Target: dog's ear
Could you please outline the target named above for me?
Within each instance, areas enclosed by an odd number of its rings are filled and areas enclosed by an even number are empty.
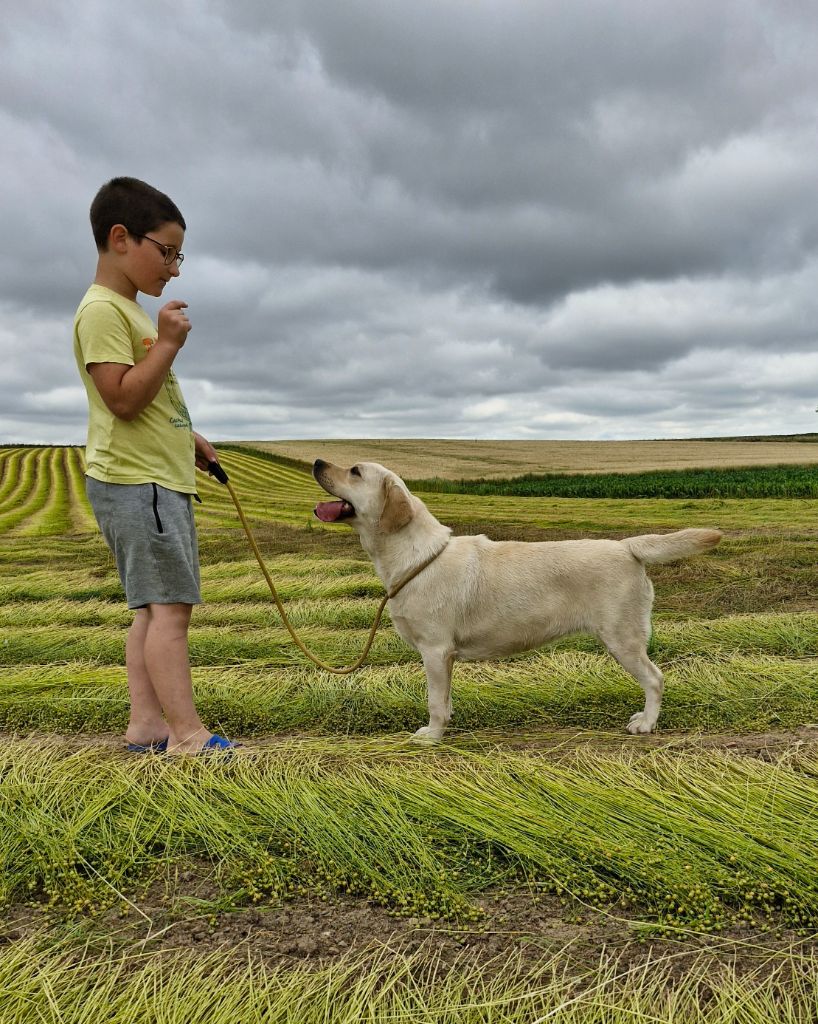
[[[386,532],[395,532],[408,524],[413,516],[411,501],[403,489],[392,480],[388,478],[383,483],[384,495],[384,501],[379,521],[380,529]]]

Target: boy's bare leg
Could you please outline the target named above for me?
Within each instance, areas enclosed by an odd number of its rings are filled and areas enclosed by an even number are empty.
[[[147,608],[137,609],[126,643],[126,664],[130,703],[130,720],[124,737],[128,743],[146,744],[167,739],[169,730],[163,716],[162,708],[153,686],[144,661],[144,644],[149,620]]]
[[[168,750],[176,753],[197,752],[213,735],[202,723],[194,706],[188,647],[188,630],[192,609],[190,604],[152,604],[147,607],[147,624],[143,645],[144,665],[169,729],[168,738]]]

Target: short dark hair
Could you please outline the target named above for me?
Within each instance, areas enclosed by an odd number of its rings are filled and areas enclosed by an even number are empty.
[[[93,234],[98,250],[107,251],[109,230],[116,224],[123,224],[133,235],[144,235],[165,223],[174,222],[186,230],[186,224],[180,211],[168,196],[139,179],[128,177],[115,177],[101,187],[91,204],[90,217]]]

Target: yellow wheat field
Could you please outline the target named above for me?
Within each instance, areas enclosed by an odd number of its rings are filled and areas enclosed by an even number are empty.
[[[407,479],[438,477],[446,479],[505,478],[534,473],[636,472],[645,470],[735,467],[783,464],[818,464],[818,442],[727,440],[588,441],[512,440],[373,439],[345,440],[294,440],[245,442],[252,447],[309,463],[319,458],[346,466],[363,460],[380,462]]]

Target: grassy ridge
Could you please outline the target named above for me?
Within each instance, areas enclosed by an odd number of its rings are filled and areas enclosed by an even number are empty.
[[[295,470],[311,477],[312,462],[304,459],[293,458],[247,444],[218,443],[218,453],[230,452],[245,455],[249,454],[258,459]]]
[[[404,649],[406,664],[395,653],[345,679],[289,662],[291,650],[282,646],[285,655],[277,666],[256,662],[232,666],[208,664],[193,670],[197,703],[205,719],[233,737],[300,731],[312,734],[375,735],[386,732],[406,737],[426,721],[425,678],[416,658]],[[451,736],[466,730],[548,727],[608,730],[618,735],[641,700],[640,688],[607,655],[577,650],[538,653],[513,662],[457,665],[454,680],[455,709]],[[666,689],[659,736],[666,730],[711,731],[747,731],[799,727],[818,720],[818,661],[758,652],[741,654],[687,655],[665,665]],[[121,731],[127,720],[127,693],[124,672],[119,665],[75,661],[60,665],[47,663],[10,666],[0,671],[0,728],[18,731],[36,729],[63,732]]]
[[[509,480],[468,479],[455,481],[436,478],[410,481],[410,488],[422,492],[494,496],[633,499],[774,498],[818,498],[818,467],[811,465],[782,465],[765,467],[654,471],[627,473],[563,474],[527,475]]]
[[[705,620],[662,621],[655,624],[651,646],[652,654],[661,661],[705,653],[717,657],[733,653],[760,654],[796,658],[816,657],[817,614],[806,612],[795,614],[734,616]],[[80,621],[77,625],[13,625],[6,627],[0,647],[0,665],[41,664],[70,660],[92,660],[99,664],[121,664],[124,630]],[[268,665],[304,664],[303,655],[290,643],[283,627],[274,620],[266,628],[247,622],[244,630],[229,622],[190,628],[191,663],[195,665],[221,665],[252,661]],[[350,622],[338,642],[334,623],[319,621],[324,609],[318,606],[318,621],[308,613],[302,617],[301,630],[305,639],[331,657],[342,658],[345,651],[363,646],[367,631]],[[420,656],[387,628],[377,638],[370,663],[418,661]],[[590,636],[569,636],[550,645],[550,651],[597,651],[601,645]],[[525,653],[507,664],[524,664],[536,656]]]

